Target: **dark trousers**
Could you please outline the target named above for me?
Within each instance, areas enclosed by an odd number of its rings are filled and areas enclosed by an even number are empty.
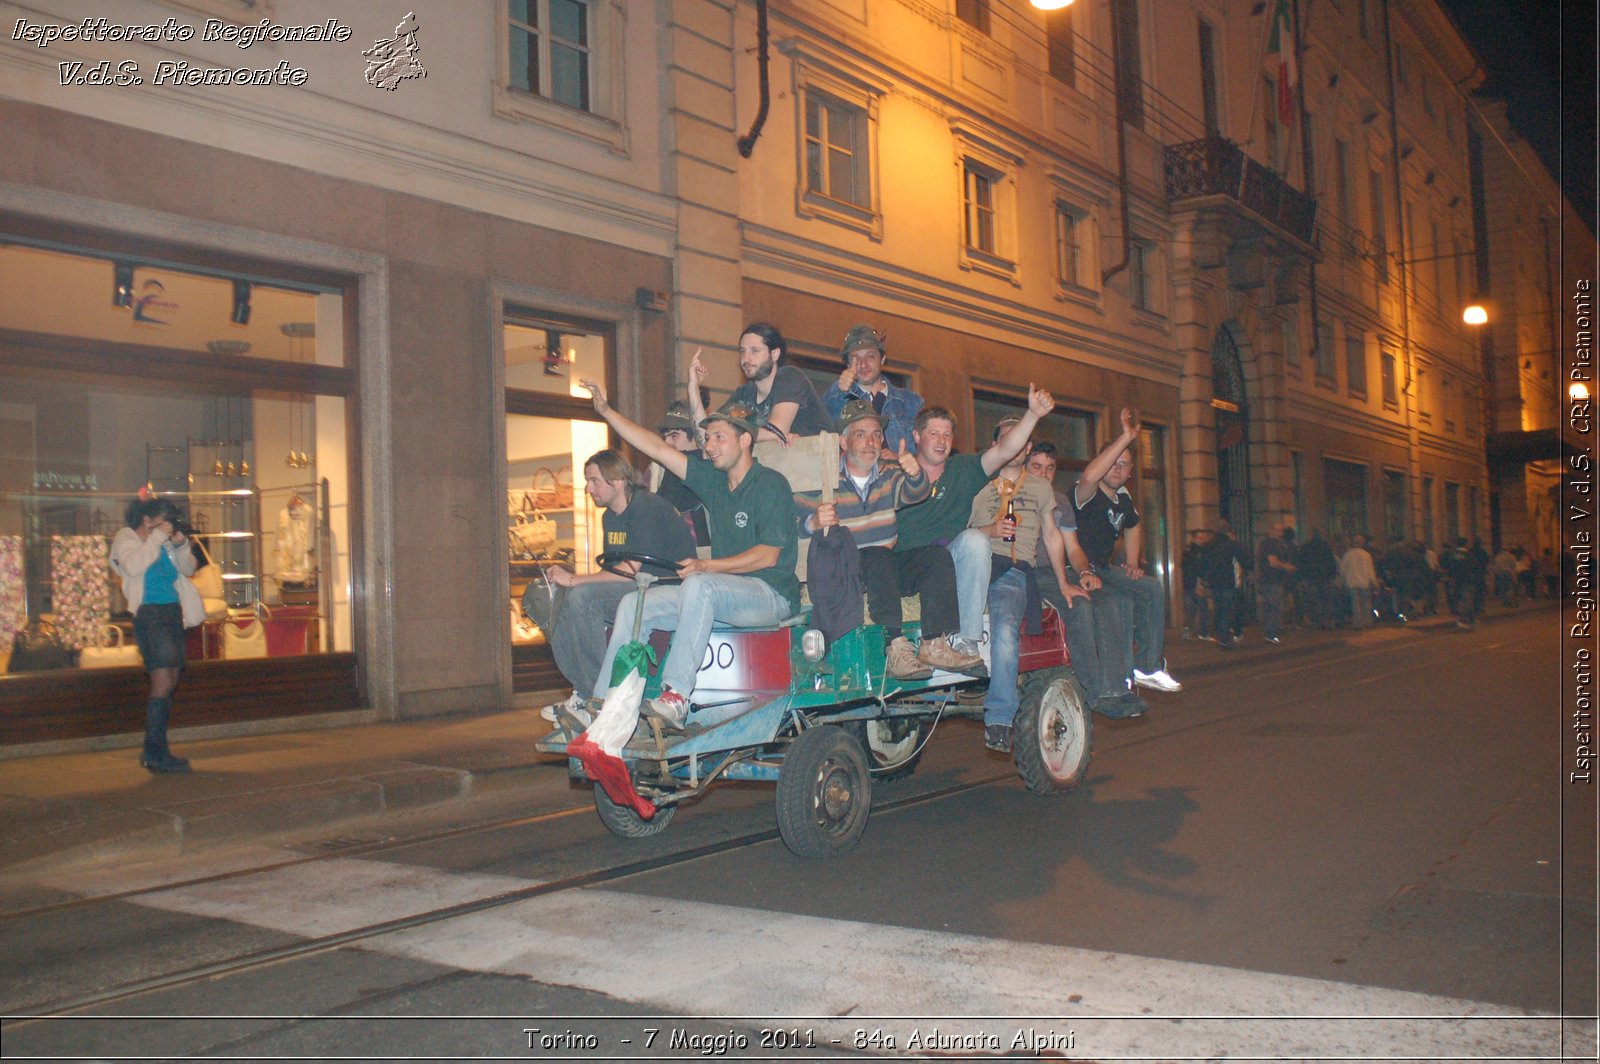
[[[1231,587],[1225,588],[1213,587],[1212,591],[1216,620],[1216,634],[1219,645],[1231,645],[1234,637],[1234,619],[1238,589]]]
[[[1120,597],[1103,589],[1092,593],[1088,599],[1075,598],[1069,609],[1054,580],[1040,580],[1041,596],[1056,608],[1063,621],[1073,672],[1092,703],[1126,694],[1130,688],[1131,668],[1126,625],[1122,617]]]
[[[924,640],[959,632],[959,617],[954,566],[951,554],[943,547],[929,546],[906,551],[897,551],[883,547],[865,547],[858,552],[868,606],[873,622],[883,626],[886,638],[891,640],[902,634],[901,596],[918,595],[921,605],[921,629]]]
[[[1279,637],[1283,620],[1287,587],[1281,583],[1262,583],[1261,588],[1263,604],[1263,623],[1266,638],[1270,639]]]

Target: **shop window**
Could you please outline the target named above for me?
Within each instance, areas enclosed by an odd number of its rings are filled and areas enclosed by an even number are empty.
[[[1383,474],[1383,496],[1386,543],[1391,545],[1408,539],[1408,525],[1406,511],[1406,492],[1405,473],[1395,470],[1385,470]]]
[[[604,551],[600,511],[585,492],[583,467],[588,457],[610,445],[607,426],[594,412],[582,379],[610,380],[610,333],[608,327],[508,310],[503,332],[506,421],[505,429],[506,509],[511,580],[511,634],[514,645],[544,646],[546,638],[521,609],[524,589],[551,565],[561,564],[578,573],[593,572],[595,558]],[[519,689],[520,664],[514,657],[514,688]],[[535,680],[531,687],[550,686]]]
[[[344,364],[344,299],[340,290],[253,278],[248,282],[169,265],[11,244],[0,248],[0,319],[8,324],[0,333],[0,441],[0,581],[0,646],[29,619],[50,618],[74,653],[128,635],[131,625],[120,582],[109,566],[110,547],[128,504],[142,488],[175,502],[210,561],[195,576],[207,608],[207,621],[189,632],[190,658],[281,657],[352,651],[354,638],[350,501],[356,464],[348,446],[353,376]],[[228,635],[249,630],[259,619],[265,639],[247,648]]]
[[[1328,531],[1330,536],[1365,535],[1369,533],[1367,495],[1367,469],[1364,465],[1325,457],[1323,464],[1324,488],[1326,498]]]

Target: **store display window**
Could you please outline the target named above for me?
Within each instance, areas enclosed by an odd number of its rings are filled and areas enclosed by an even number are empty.
[[[0,654],[8,657],[0,673],[19,675],[35,669],[12,651],[48,639],[61,648],[49,667],[138,666],[120,581],[109,566],[110,545],[129,501],[143,490],[175,501],[209,560],[194,576],[206,607],[206,622],[189,632],[190,659],[282,657],[351,651],[354,637],[350,582],[349,371],[345,368],[344,297],[338,290],[217,274],[52,247],[5,244],[0,246]]]

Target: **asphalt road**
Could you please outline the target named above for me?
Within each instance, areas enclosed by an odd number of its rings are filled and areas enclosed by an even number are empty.
[[[0,919],[0,1007],[7,1016],[51,1015],[6,1024],[1,1055],[404,1057],[538,1059],[871,1055],[910,1058],[956,1053],[1105,1059],[1265,1054],[1285,1057],[1593,1055],[1594,1026],[1595,995],[1594,799],[1563,781],[1563,672],[1554,616],[1545,612],[1463,632],[1378,630],[1339,650],[1196,677],[1138,721],[1095,721],[1095,759],[1084,787],[1047,799],[1026,793],[1004,759],[983,750],[975,721],[945,722],[912,779],[880,786],[862,847],[836,861],[803,862],[772,837],[772,789],[730,784],[683,811],[661,837],[631,842],[610,837],[557,768],[529,799],[530,818],[406,847],[343,853],[334,843],[227,855],[165,867],[64,873],[48,886],[93,901]],[[185,881],[151,892],[155,878]]]

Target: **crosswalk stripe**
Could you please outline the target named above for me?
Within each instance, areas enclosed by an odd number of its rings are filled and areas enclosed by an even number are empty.
[[[952,1048],[1016,1050],[1028,1031],[1074,1033],[1069,1055],[1078,1057],[1377,1056],[1476,1058],[1558,1056],[1562,1018],[1445,997],[1199,964],[591,889],[561,892],[369,940],[366,948],[458,969],[515,976],[595,992],[673,1014],[732,1017],[811,1017],[809,1027],[848,1048],[858,1029],[880,1028],[905,1052],[912,1031],[968,1041]],[[177,888],[138,899],[143,905],[306,936],[332,934],[420,911],[537,885],[537,880],[457,872],[359,859],[342,859],[275,870],[258,876]]]

